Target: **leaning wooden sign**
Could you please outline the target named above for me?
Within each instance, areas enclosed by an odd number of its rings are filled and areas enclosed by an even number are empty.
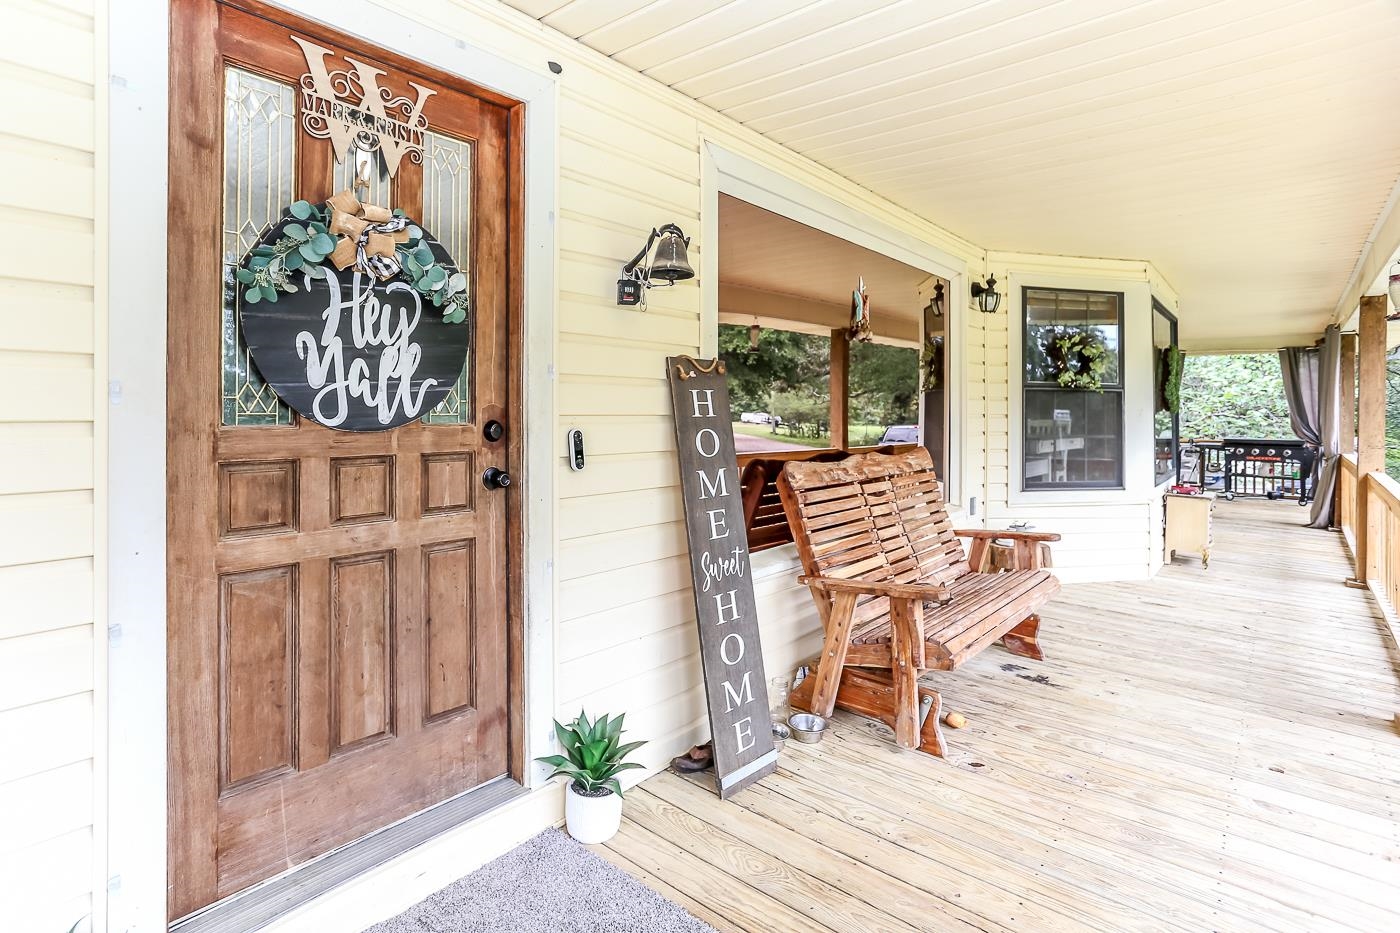
[[[777,757],[768,716],[768,705],[745,529],[723,361],[701,361],[684,356],[667,358],[667,371],[672,395],[697,619],[719,797],[726,798],[775,770]]]

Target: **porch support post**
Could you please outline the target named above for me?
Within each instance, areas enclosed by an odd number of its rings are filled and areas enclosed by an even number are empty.
[[[830,424],[831,444],[833,448],[845,450],[848,445],[849,342],[847,331],[843,329],[832,329],[830,340]]]
[[[1356,334],[1342,334],[1341,338],[1340,351],[1340,450],[1342,454],[1353,454],[1356,449],[1356,372],[1357,338]]]
[[[1369,295],[1361,297],[1358,336],[1358,360],[1357,473],[1355,517],[1355,574],[1350,583],[1364,586],[1379,555],[1371,554],[1371,546],[1375,530],[1371,527],[1384,519],[1382,515],[1371,515],[1369,510],[1370,474],[1383,471],[1385,466],[1386,334],[1387,298],[1383,295]]]

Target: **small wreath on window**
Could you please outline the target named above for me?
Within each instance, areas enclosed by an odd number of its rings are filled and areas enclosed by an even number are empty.
[[[1053,332],[1045,342],[1043,348],[1055,377],[1055,382],[1063,388],[1102,391],[1102,379],[1107,370],[1108,362],[1108,351],[1101,337],[1091,331],[1076,329],[1066,329]]]
[[[235,274],[243,289],[243,300],[250,304],[262,301],[277,302],[278,292],[298,292],[291,273],[300,271],[314,278],[323,278],[326,262],[341,271],[350,268],[383,281],[399,276],[442,312],[445,323],[461,323],[467,318],[469,289],[466,274],[442,262],[434,253],[422,228],[401,210],[363,204],[347,189],[318,206],[302,199],[291,203],[284,213],[290,217],[275,240],[255,246]]]
[[[1167,347],[1162,350],[1160,364],[1162,371],[1162,396],[1159,409],[1174,414],[1178,413],[1180,408],[1180,392],[1183,373],[1184,355],[1178,347]]]

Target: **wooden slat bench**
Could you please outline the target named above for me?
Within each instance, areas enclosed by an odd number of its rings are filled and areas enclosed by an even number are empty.
[[[779,490],[805,571],[799,580],[810,588],[825,630],[823,651],[816,670],[792,695],[792,705],[829,717],[836,705],[887,722],[901,746],[943,755],[938,693],[918,685],[918,675],[927,670],[952,670],[998,639],[1014,654],[1040,660],[1037,610],[1059,590],[1058,580],[1045,568],[1046,542],[1060,540],[1056,534],[992,530],[956,531],[951,525],[929,454],[922,448],[896,455],[862,454],[832,463],[788,462],[779,481]],[[994,570],[989,550],[996,539],[1013,540],[1013,570]],[[958,536],[973,539],[966,557]]]

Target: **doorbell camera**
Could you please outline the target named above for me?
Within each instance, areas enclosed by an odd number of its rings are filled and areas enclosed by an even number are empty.
[[[566,435],[566,454],[570,468],[575,472],[584,470],[585,462],[584,437],[581,429],[574,428],[568,431]]]

